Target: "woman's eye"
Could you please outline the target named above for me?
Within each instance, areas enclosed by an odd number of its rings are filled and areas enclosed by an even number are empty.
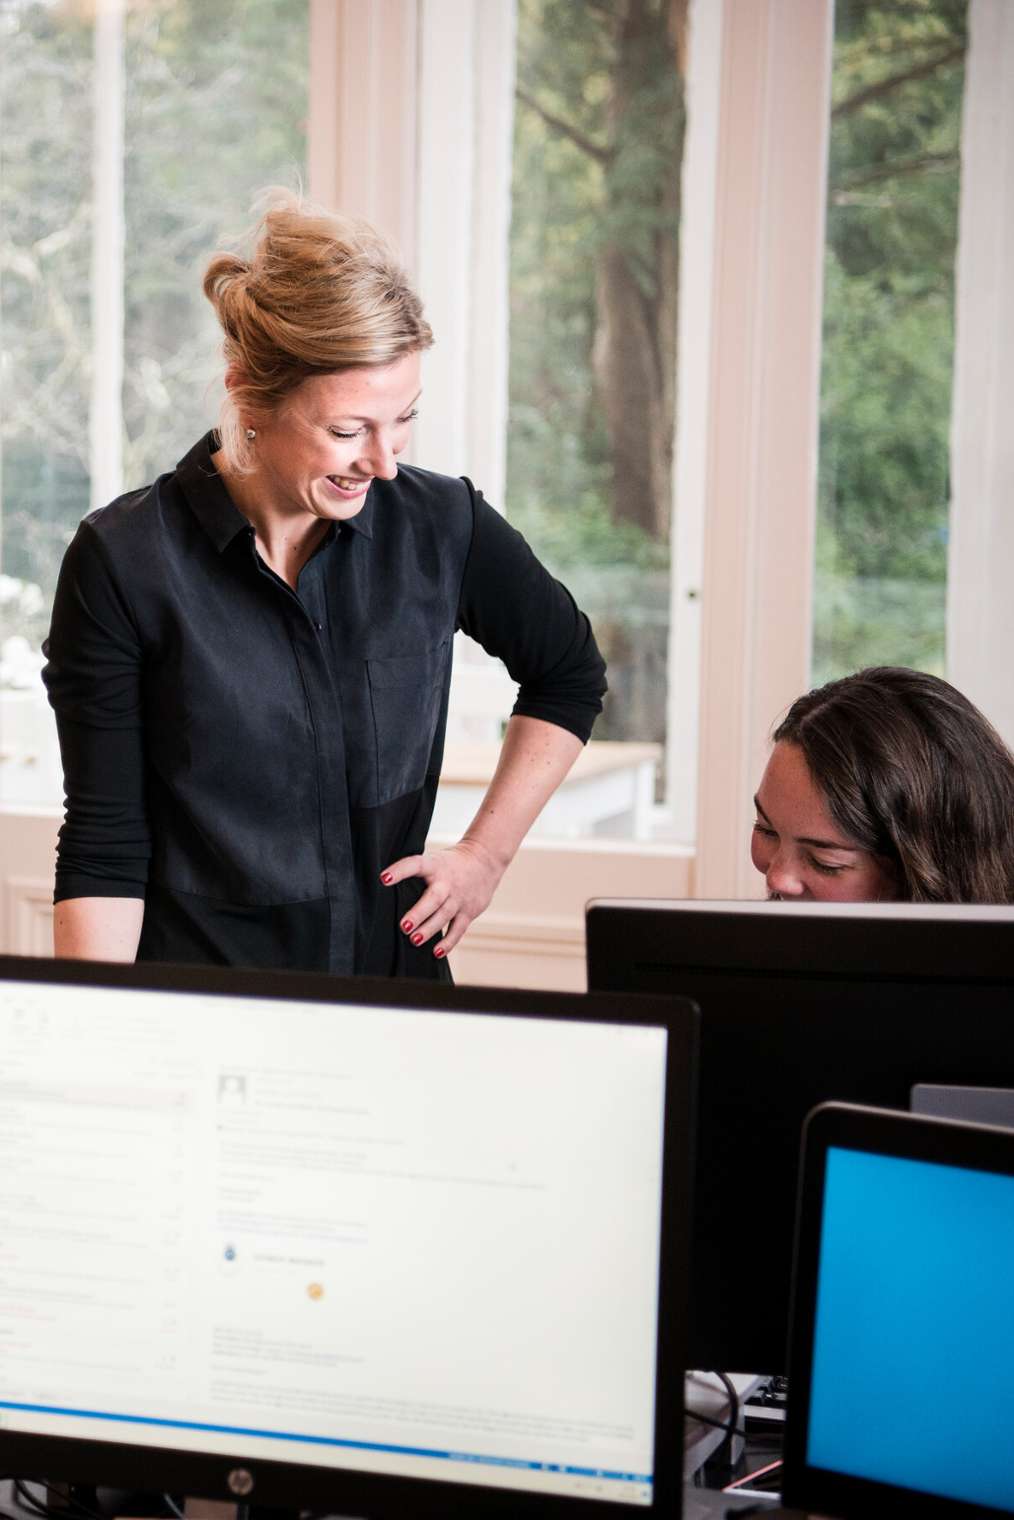
[[[339,439],[350,440],[359,436],[359,431],[348,432],[342,431],[336,428],[330,428],[329,431],[332,436]]]
[[[758,821],[755,821],[753,827],[754,832],[767,837],[774,837],[774,830]]]
[[[416,419],[419,414],[417,409],[412,409],[409,413],[397,419],[399,424],[406,424]]]
[[[823,862],[811,857],[810,862],[814,869],[824,875],[833,876],[840,874],[848,868],[844,865],[834,865]]]

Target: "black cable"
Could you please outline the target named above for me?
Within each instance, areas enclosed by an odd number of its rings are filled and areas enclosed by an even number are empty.
[[[727,1374],[719,1371],[714,1371],[713,1375],[723,1384],[729,1399],[729,1417],[727,1423],[698,1414],[691,1410],[685,1410],[690,1417],[724,1432],[724,1439],[716,1449],[709,1460],[717,1462],[731,1454],[733,1438],[744,1433],[739,1428],[740,1401],[736,1388]]]
[[[86,1505],[73,1494],[72,1488],[69,1484],[65,1492],[51,1483],[40,1480],[30,1480],[15,1478],[13,1482],[15,1492],[22,1505],[43,1520],[68,1520],[68,1515],[73,1520],[106,1520],[97,1511]],[[31,1481],[36,1481],[55,1494],[62,1501],[61,1506],[51,1505],[37,1499],[29,1490],[27,1484]]]
[[[27,1488],[27,1480],[16,1478],[13,1481],[13,1489],[16,1497],[24,1508],[28,1509],[31,1513],[44,1517],[44,1520],[49,1520],[55,1511],[35,1498]]]
[[[728,1393],[730,1404],[729,1419],[728,1424],[733,1433],[739,1433],[739,1425],[740,1403],[739,1395],[731,1379],[726,1372],[717,1372],[713,1373],[720,1380]]]
[[[739,1433],[736,1429],[725,1422],[703,1414],[691,1409],[686,1408],[684,1412],[686,1417],[708,1426],[721,1430],[728,1437]]]

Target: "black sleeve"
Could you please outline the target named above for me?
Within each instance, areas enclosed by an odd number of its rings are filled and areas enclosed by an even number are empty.
[[[501,659],[520,689],[513,713],[539,718],[569,730],[586,743],[606,692],[605,667],[587,617],[577,607],[568,590],[543,567],[524,540],[466,481],[472,497],[474,522],[472,542],[464,573],[457,625],[492,655]]]
[[[67,550],[60,572],[49,637],[43,647],[48,662],[42,674],[56,715],[64,772],[67,814],[58,839],[55,901],[82,896],[144,897],[150,847],[144,796],[144,755],[142,721],[140,640],[125,599],[117,585],[94,528],[85,521]]]

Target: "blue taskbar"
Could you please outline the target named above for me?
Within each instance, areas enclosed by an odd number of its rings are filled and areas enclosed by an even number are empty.
[[[300,1445],[429,1461],[442,1461],[587,1480],[600,1484],[630,1484],[640,1489],[636,1496],[629,1495],[636,1504],[650,1502],[653,1475],[570,1463],[560,1463],[492,1454],[360,1440],[295,1432],[91,1409],[58,1406],[0,1399],[0,1410],[60,1418],[103,1421],[135,1428],[152,1428],[278,1442],[292,1442]],[[393,1464],[389,1470],[394,1474],[401,1470]]]

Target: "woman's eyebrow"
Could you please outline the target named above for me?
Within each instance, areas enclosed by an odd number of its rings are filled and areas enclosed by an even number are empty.
[[[796,836],[796,842],[818,848],[854,852],[858,851],[860,847],[833,840],[825,840],[809,836]],[[766,824],[770,825],[770,819],[760,803],[759,797],[755,795],[753,801],[757,812]]]

